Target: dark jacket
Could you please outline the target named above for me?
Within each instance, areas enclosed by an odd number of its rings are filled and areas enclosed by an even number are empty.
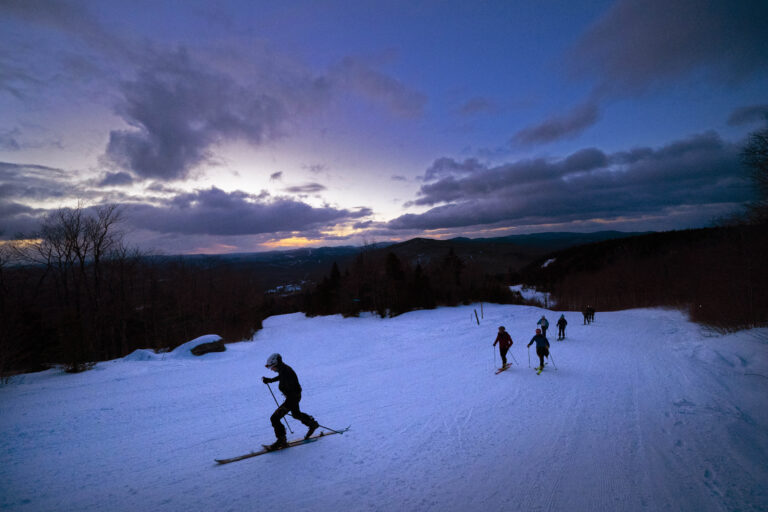
[[[548,348],[550,344],[548,340],[545,336],[541,334],[536,334],[531,340],[528,345],[529,348],[531,344],[535,342],[538,350],[539,347],[540,348]]]
[[[271,382],[279,381],[278,390],[288,398],[300,396],[302,389],[299,383],[297,375],[291,367],[281,361],[276,367],[278,375],[273,378],[267,378],[266,381]]]
[[[561,316],[559,320],[557,322],[558,327],[565,327],[567,324],[567,320],[563,317],[565,316]]]
[[[499,332],[493,345],[495,346],[499,342],[501,349],[508,349],[513,343],[510,335],[505,331],[499,331]]]

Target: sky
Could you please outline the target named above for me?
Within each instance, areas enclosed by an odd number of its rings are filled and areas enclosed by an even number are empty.
[[[59,208],[119,204],[129,241],[146,250],[168,253],[226,253],[405,240],[419,236],[434,238],[502,236],[546,231],[666,230],[702,227],[733,212],[754,194],[738,156],[748,134],[767,126],[768,103],[768,3],[762,1],[642,0],[594,1],[260,1],[133,0],[129,1],[0,0],[0,240],[33,236],[44,217]]]

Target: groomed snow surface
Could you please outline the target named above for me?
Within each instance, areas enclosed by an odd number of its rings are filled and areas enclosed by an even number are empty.
[[[268,318],[252,342],[229,344],[226,351],[197,358],[175,352],[153,356],[142,351],[73,376],[56,370],[16,377],[0,389],[0,509],[10,511],[527,511],[768,511],[768,328],[723,335],[706,331],[675,311],[652,309],[597,314],[595,324],[584,326],[579,312],[565,312],[569,323],[565,342],[555,341],[558,312],[520,306],[484,305],[480,326],[473,319],[479,305],[412,312],[392,319],[324,317],[310,318],[296,314]],[[304,389],[302,408],[328,427],[353,429],[316,442],[219,467],[213,459],[244,454],[275,438],[268,418],[276,406],[260,377],[273,374],[263,366],[270,353],[279,351],[296,371]],[[539,376],[529,366],[527,345],[542,313],[549,318],[553,360]],[[515,342],[511,350],[519,365],[495,376],[498,354],[491,346],[499,325],[505,325]],[[290,420],[294,439],[304,435],[305,426]]]

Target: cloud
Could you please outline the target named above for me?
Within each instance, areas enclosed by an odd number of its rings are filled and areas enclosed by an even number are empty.
[[[569,64],[576,74],[596,78],[598,89],[602,92],[621,95],[642,92],[661,82],[679,80],[701,71],[710,80],[722,83],[739,82],[768,68],[768,32],[765,28],[765,21],[768,17],[768,3],[762,0],[733,2],[729,0],[677,0],[672,2],[665,0],[620,0],[611,6],[607,12],[581,37],[567,57]]]
[[[768,123],[768,105],[752,105],[734,110],[728,119],[728,124],[731,126],[736,126],[761,122]]]
[[[637,148],[608,155],[597,148],[586,148],[558,160],[536,159],[522,160],[494,167],[484,167],[462,177],[446,176],[433,183],[424,184],[413,204],[433,206],[424,213],[403,215],[389,222],[386,227],[397,230],[465,228],[480,225],[493,226],[546,225],[555,223],[592,221],[599,219],[637,218],[643,216],[672,216],[684,211],[697,213],[699,222],[711,220],[713,214],[749,199],[751,192],[740,167],[738,146],[724,142],[713,131],[668,144],[660,148]]]
[[[283,176],[283,172],[275,172],[270,175],[270,181],[276,181],[281,180]]]
[[[339,84],[343,88],[353,90],[364,97],[387,106],[394,114],[408,118],[420,117],[423,113],[427,100],[425,95],[409,88],[401,82],[375,69],[363,59],[354,57],[346,57],[331,70],[329,76],[332,82]]]
[[[228,193],[215,188],[178,195],[162,205],[143,204],[126,206],[126,217],[135,228],[157,232],[187,235],[208,235],[237,236],[312,230],[358,219],[371,215],[371,209],[361,208],[354,211],[328,207],[316,208],[288,198],[266,198],[237,191]]]
[[[578,106],[563,115],[555,116],[537,124],[518,131],[513,137],[513,141],[522,144],[534,144],[547,143],[570,137],[575,137],[597,122],[599,115],[599,109],[595,103],[591,102]]]
[[[132,176],[128,173],[124,172],[117,172],[113,173],[107,172],[104,177],[99,183],[99,186],[127,186],[133,184],[134,181]]]
[[[59,169],[40,165],[20,164],[0,162],[0,200],[5,199],[43,201],[53,199],[62,199],[73,195],[77,196],[83,192],[83,188],[74,183],[72,173]]]
[[[305,185],[286,187],[284,190],[287,192],[294,194],[306,194],[317,193],[327,189],[324,185],[316,183],[310,183]]]
[[[467,159],[462,162],[458,162],[451,158],[444,157],[435,160],[425,173],[424,178],[425,181],[432,181],[442,176],[461,176],[473,173],[484,168],[477,159],[473,158]]]
[[[208,70],[191,59],[185,50],[159,55],[138,72],[135,79],[121,84],[122,99],[115,111],[132,129],[111,131],[106,152],[107,160],[141,178],[152,178],[162,180],[179,180],[187,178],[194,167],[211,159],[211,147],[224,140],[243,139],[257,146],[280,136],[282,123],[286,120],[285,106],[275,97],[258,93],[239,84],[228,75]]]

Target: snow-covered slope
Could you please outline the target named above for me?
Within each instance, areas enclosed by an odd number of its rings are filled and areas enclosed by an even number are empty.
[[[300,314],[270,317],[252,342],[229,344],[227,352],[192,358],[142,354],[98,365],[90,372],[69,376],[58,370],[17,377],[0,389],[0,509],[10,511],[221,511],[300,510],[471,511],[768,510],[768,329],[758,329],[722,336],[702,330],[677,312],[653,309],[598,314],[594,325],[581,326],[581,313],[566,313],[569,325],[564,343],[551,334],[553,362],[539,375],[529,368],[527,344],[543,312],[553,325],[559,314],[532,307],[486,305],[479,327],[474,321],[473,306],[413,312],[393,319],[324,317],[309,319]],[[345,435],[223,466],[215,465],[214,458],[243,454],[274,438],[268,418],[276,406],[261,378],[266,357],[277,350],[297,372],[304,389],[302,408],[327,427],[353,426]],[[515,342],[511,352],[521,365],[494,376],[499,360],[492,347],[498,325],[505,325]],[[293,438],[302,437],[305,427],[292,420]]]

